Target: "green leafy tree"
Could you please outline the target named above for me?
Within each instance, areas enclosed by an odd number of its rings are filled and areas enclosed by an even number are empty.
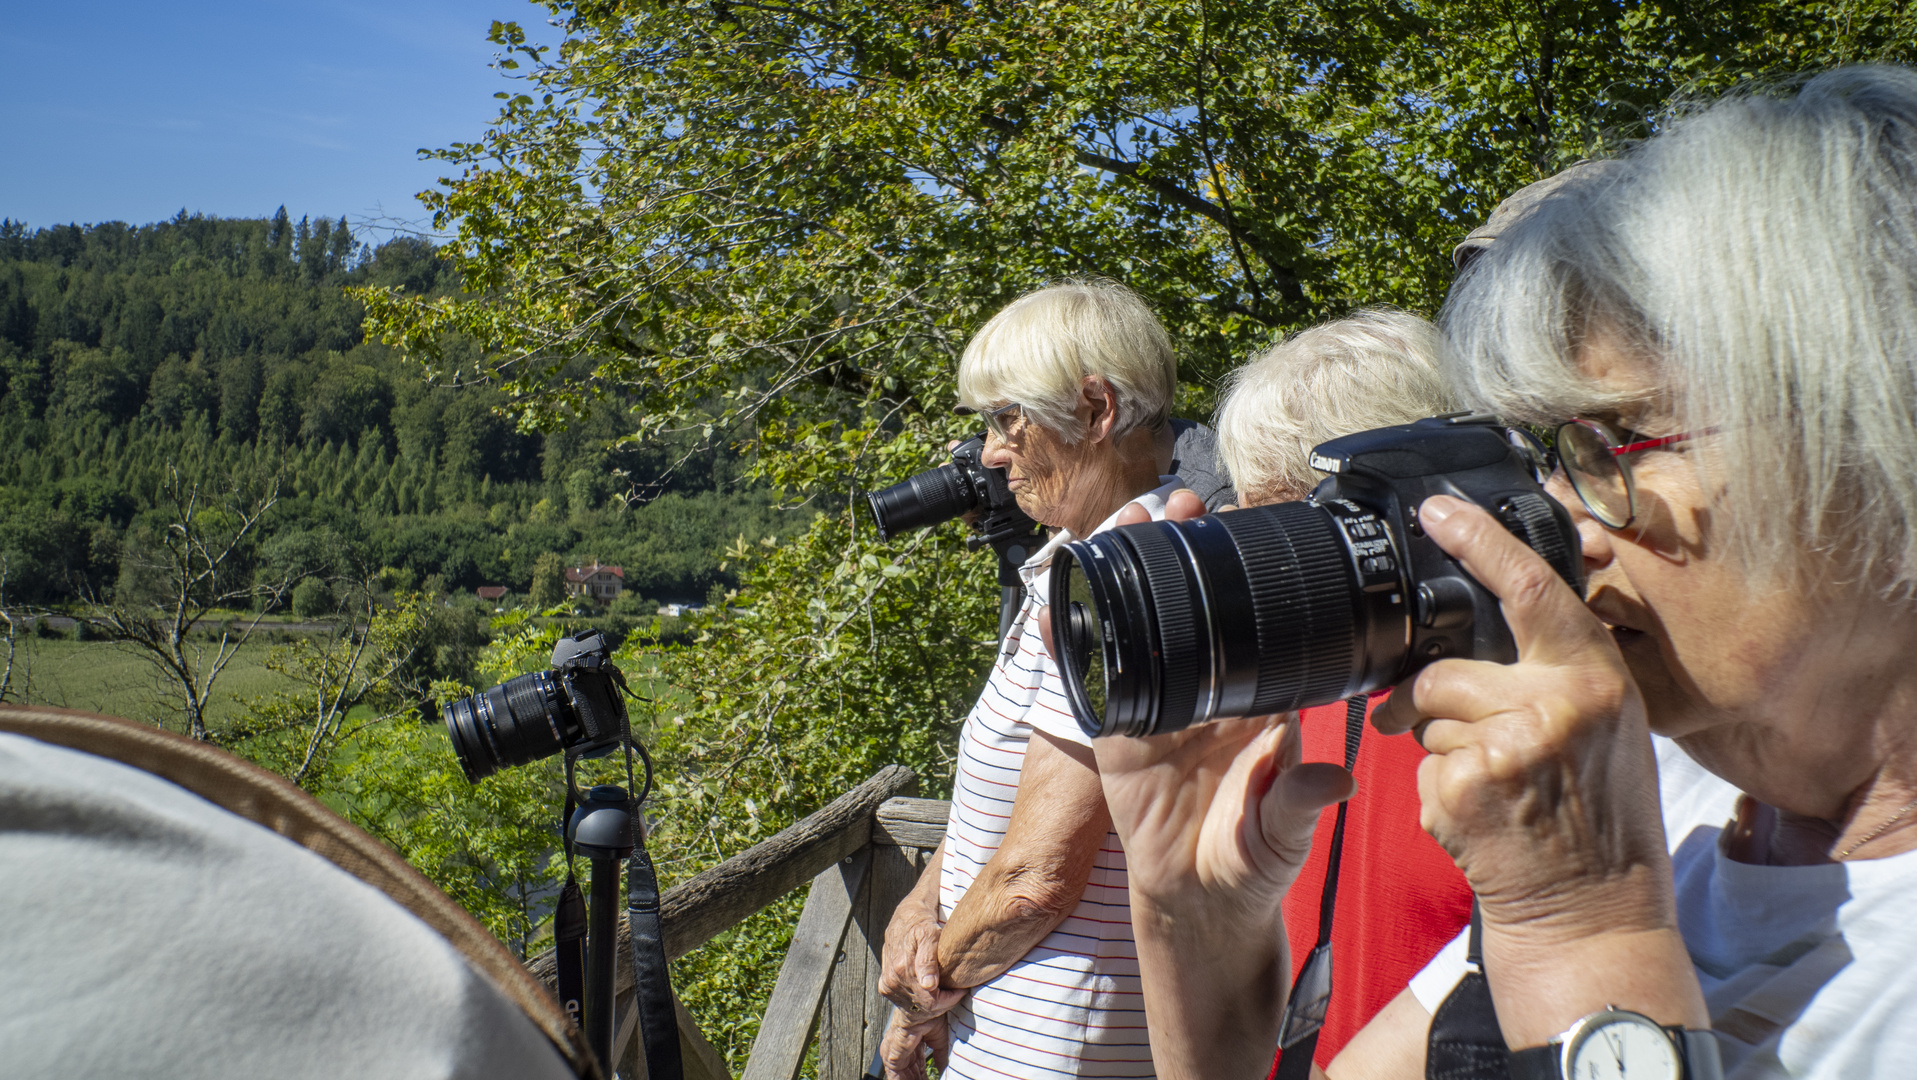
[[[535,607],[548,608],[564,602],[566,596],[565,561],[557,552],[548,551],[539,555],[534,563],[531,584],[528,591],[529,598]]]
[[[955,363],[967,334],[1012,296],[1065,275],[1111,275],[1148,297],[1180,346],[1182,412],[1204,412],[1220,377],[1272,337],[1368,303],[1433,312],[1451,281],[1450,248],[1506,194],[1583,156],[1608,153],[1653,127],[1672,96],[1839,61],[1907,56],[1916,28],[1905,6],[1882,0],[1823,3],[1551,0],[1521,8],[1464,1],[1167,4],[1151,0],[1076,0],[1024,5],[934,5],[904,0],[635,6],[553,0],[566,39],[554,50],[532,45],[515,23],[494,24],[504,67],[525,77],[488,131],[439,155],[458,175],[427,197],[466,292],[429,298],[365,289],[371,327],[444,375],[472,362],[470,342],[526,427],[553,430],[592,419],[600,401],[628,410],[628,440],[641,445],[695,434],[736,443],[755,476],[832,512],[750,563],[734,601],[688,645],[634,648],[629,661],[672,688],[657,732],[673,810],[668,868],[688,872],[824,801],[890,754],[940,777],[938,754],[987,662],[993,591],[984,558],[961,551],[949,530],[882,548],[837,501],[932,465],[961,424],[949,416]],[[689,995],[736,1052],[758,1007],[706,968]]]
[[[292,590],[291,607],[294,614],[303,618],[315,618],[333,613],[337,607],[331,586],[321,577],[307,577]]]
[[[440,724],[402,718],[367,726],[346,743],[321,795],[356,823],[393,847],[522,956],[533,949],[553,895],[564,876],[552,830],[564,798],[563,777],[557,757],[500,772],[478,786],[467,783]]]
[[[250,700],[244,717],[228,735],[234,750],[313,791],[327,791],[341,747],[374,725],[414,716],[417,698],[408,693],[402,674],[423,649],[431,649],[434,598],[418,593],[404,594],[385,604],[369,580],[349,582],[351,616],[326,633],[299,636],[270,650],[266,665],[297,688]]]

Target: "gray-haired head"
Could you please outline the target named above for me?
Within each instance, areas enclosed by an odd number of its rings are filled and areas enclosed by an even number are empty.
[[[1917,582],[1917,74],[1902,68],[1858,67],[1821,74],[1790,94],[1748,92],[1672,123],[1609,170],[1568,181],[1475,258],[1459,277],[1442,318],[1452,385],[1467,402],[1517,421],[1545,423],[1619,410],[1668,417],[1675,429],[1717,431],[1691,455],[1722,495],[1723,538],[1754,574],[1771,579],[1866,580],[1885,590],[1908,593]],[[1635,360],[1655,385],[1639,392],[1596,382],[1578,365],[1582,347],[1597,338]]]
[[[1165,424],[1176,389],[1176,358],[1167,332],[1143,300],[1126,287],[1107,280],[1067,281],[1023,295],[1001,310],[972,337],[960,360],[957,383],[962,410],[978,411],[1011,403],[1021,404],[1024,414],[1073,444],[1084,434],[1075,413],[1083,380],[1093,375],[1112,386],[1119,404],[1114,438],[1140,427],[1154,429]]]
[[[1307,464],[1311,448],[1329,439],[1373,428],[1406,423],[1453,408],[1438,367],[1439,335],[1432,323],[1409,313],[1380,307],[1302,331],[1261,354],[1233,373],[1215,421],[1220,451],[1240,497],[1250,503],[1298,499],[1309,493],[1321,477]]]
[[[1580,160],[1551,176],[1523,187],[1499,203],[1485,222],[1455,246],[1452,255],[1455,268],[1461,270],[1506,231],[1513,228],[1539,208],[1547,199],[1573,182],[1591,182],[1621,164],[1613,160]]]

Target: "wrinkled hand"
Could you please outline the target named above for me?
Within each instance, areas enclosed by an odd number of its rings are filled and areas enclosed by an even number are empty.
[[[1221,721],[1170,734],[1137,739],[1117,737],[1093,741],[1114,826],[1124,844],[1133,893],[1178,905],[1192,923],[1213,926],[1223,938],[1252,926],[1269,935],[1272,915],[1302,866],[1320,810],[1349,796],[1354,787],[1348,772],[1333,764],[1301,762],[1297,726],[1292,717],[1265,716]],[[1167,503],[1167,518],[1181,520],[1203,515],[1205,507],[1192,492],[1180,490]],[[1149,519],[1136,505],[1121,513],[1120,525]]]
[[[1642,699],[1608,630],[1543,560],[1480,508],[1442,495],[1425,501],[1420,518],[1424,531],[1499,599],[1520,657],[1510,665],[1453,659],[1433,663],[1393,694],[1372,721],[1385,734],[1414,730],[1430,753],[1418,772],[1423,825],[1457,861],[1479,898],[1486,923],[1552,943],[1609,932],[1675,927],[1670,868],[1663,835],[1655,766]]]
[[[881,995],[908,1014],[908,1019],[916,1022],[940,1015],[955,1005],[965,991],[941,989],[938,951],[941,928],[935,913],[923,904],[907,903],[899,906],[887,926],[883,945],[879,988]]]
[[[884,1069],[885,1080],[925,1080],[928,1053],[942,1073],[949,1062],[950,1043],[949,1022],[943,1014],[929,1019],[913,1022],[901,1011],[895,1010],[881,1043],[880,1054]]]

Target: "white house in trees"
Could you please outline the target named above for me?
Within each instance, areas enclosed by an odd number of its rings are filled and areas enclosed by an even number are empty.
[[[623,592],[623,567],[603,565],[595,560],[591,565],[568,568],[565,572],[568,595],[587,598],[600,603],[609,603]]]

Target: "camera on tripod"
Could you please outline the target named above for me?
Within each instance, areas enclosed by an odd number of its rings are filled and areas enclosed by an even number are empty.
[[[1583,588],[1580,539],[1566,510],[1542,490],[1546,455],[1534,439],[1490,416],[1455,414],[1345,436],[1316,446],[1310,464],[1329,475],[1308,499],[1191,519],[1124,526],[1064,546],[1054,559],[1049,598],[1068,698],[1082,727],[1092,735],[1169,733],[1217,719],[1292,711],[1395,685],[1437,659],[1453,657],[1503,662],[1516,660],[1516,648],[1495,597],[1419,529],[1416,510],[1426,497],[1444,493],[1481,505],[1548,562],[1575,591]]]
[[[445,706],[443,717],[456,755],[469,782],[476,784],[503,768],[522,765],[563,752],[566,756],[566,809],[562,817],[568,875],[554,910],[556,968],[561,1005],[580,1022],[605,1075],[613,1075],[614,984],[620,863],[626,864],[627,908],[639,1028],[652,1080],[680,1080],[682,1067],[660,923],[660,899],[655,873],[645,849],[641,809],[652,784],[651,761],[632,737],[622,695],[629,692],[602,633],[588,630],[561,638],[554,647],[550,669],[522,675]],[[581,793],[574,773],[578,761],[624,749],[626,786],[600,785]],[[591,864],[590,911],[571,872],[575,852]],[[645,763],[645,786],[633,797],[633,754]]]

